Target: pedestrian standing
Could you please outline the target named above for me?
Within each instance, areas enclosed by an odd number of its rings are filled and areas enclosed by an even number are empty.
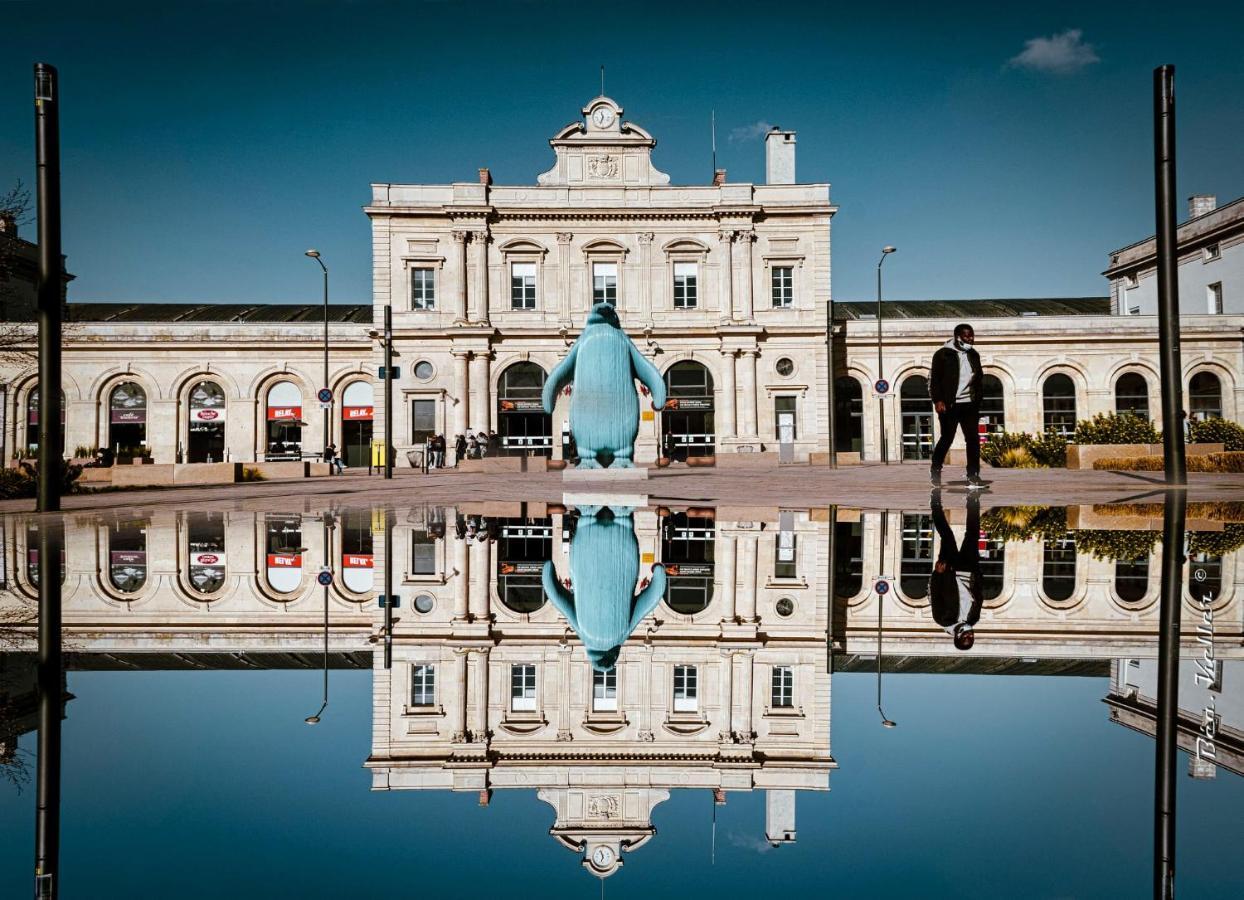
[[[500,437],[497,433],[490,431],[487,436],[487,451],[489,455],[496,456],[500,455]]]
[[[470,434],[467,440],[467,458],[472,459],[479,458],[479,444],[474,434]]]
[[[460,433],[455,436],[455,460],[454,467],[457,468],[460,461],[464,458],[468,448],[468,444],[464,435]]]
[[[974,347],[974,330],[970,324],[959,324],[954,330],[953,337],[934,353],[930,370],[929,391],[938,419],[940,434],[931,462],[931,483],[940,487],[943,462],[953,442],[956,429],[961,430],[965,441],[968,486],[970,490],[980,490],[988,485],[980,477],[980,446],[978,430],[982,377],[980,358]]]

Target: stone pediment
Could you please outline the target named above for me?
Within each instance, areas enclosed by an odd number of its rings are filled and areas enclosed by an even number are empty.
[[[552,168],[538,177],[538,183],[543,186],[648,186],[669,184],[670,176],[655,169],[651,162],[651,152],[656,143],[655,139],[641,127],[622,120],[623,109],[609,97],[599,96],[588,103],[582,110],[583,118],[562,128],[550,141],[557,160]]]

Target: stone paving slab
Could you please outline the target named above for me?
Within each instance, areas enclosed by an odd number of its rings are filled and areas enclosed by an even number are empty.
[[[349,475],[327,478],[72,495],[63,499],[64,510],[122,510],[146,507],[200,507],[206,505],[262,511],[296,511],[389,505],[452,505],[464,502],[505,501],[564,502],[565,494],[581,492],[564,482],[561,472],[465,473],[442,470],[424,475],[416,470],[398,469],[388,483],[379,475]],[[826,467],[797,466],[741,471],[698,469],[655,469],[643,485],[651,504],[807,508],[836,504],[863,509],[928,509],[929,498],[928,469],[920,464],[874,464],[831,470]],[[1116,502],[1162,502],[1163,486],[1159,474],[1032,469],[987,471],[994,484],[981,498],[982,507],[1023,504],[1064,505]],[[1192,500],[1244,500],[1244,474],[1189,474],[1188,498]],[[0,501],[0,513],[32,512],[34,500]],[[948,506],[963,505],[962,491],[944,490],[943,501]],[[956,474],[947,469],[948,483]]]

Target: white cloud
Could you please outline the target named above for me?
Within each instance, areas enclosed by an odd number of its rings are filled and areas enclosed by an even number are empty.
[[[729,143],[747,142],[760,139],[774,127],[771,123],[765,120],[759,120],[751,124],[732,129],[729,135]]]
[[[1082,41],[1082,29],[1070,29],[1048,37],[1039,37],[1027,40],[1023,51],[1008,61],[1008,65],[1033,71],[1056,74],[1066,74],[1077,71],[1100,60],[1092,45]]]
[[[752,835],[735,832],[729,832],[726,837],[729,843],[736,847],[758,853],[765,853],[771,851],[774,847],[766,840]]]

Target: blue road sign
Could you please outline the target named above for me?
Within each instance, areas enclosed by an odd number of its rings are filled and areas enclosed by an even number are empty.
[[[331,585],[333,578],[332,571],[325,570],[318,573],[317,578],[318,583],[323,586],[327,586]]]
[[[317,394],[318,400],[322,403],[330,403],[333,398],[333,393],[331,389],[326,387],[319,389]]]
[[[889,383],[886,379],[878,379],[874,385],[875,391],[879,394],[884,394],[888,392],[890,386]]]
[[[878,580],[875,584],[875,592],[880,595],[887,594],[890,588],[888,581],[883,580]]]

